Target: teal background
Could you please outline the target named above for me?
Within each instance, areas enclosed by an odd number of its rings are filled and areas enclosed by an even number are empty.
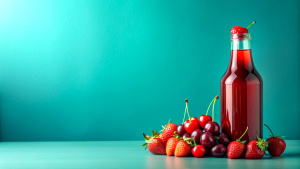
[[[285,135],[287,139],[300,139],[299,126],[300,115],[299,98],[300,91],[299,10],[300,4],[298,0],[280,1],[269,0],[263,1],[256,0],[246,1],[219,1],[129,0],[76,1],[60,0],[42,1],[0,0],[0,85],[1,141],[44,141],[67,140],[142,140],[142,131],[150,133],[151,129],[158,129],[170,119],[177,123],[181,123],[185,106],[184,99],[188,97],[191,116],[198,116],[206,111],[207,107],[213,97],[220,92],[220,80],[229,64],[230,54],[230,28],[237,25],[247,27],[254,19],[258,23],[250,28],[252,51],[254,62],[264,81],[264,123],[268,124],[277,135]],[[218,100],[216,107],[216,118],[219,122],[220,103]],[[264,129],[264,135],[268,136],[269,132]]]

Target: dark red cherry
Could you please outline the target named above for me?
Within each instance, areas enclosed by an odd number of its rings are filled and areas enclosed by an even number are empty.
[[[216,122],[208,121],[210,122],[207,122],[204,128],[205,131],[208,132],[212,133],[214,135],[218,136],[220,133],[220,127],[218,123]]]
[[[229,145],[230,141],[229,137],[224,133],[220,133],[219,138],[218,136],[218,141],[221,145],[222,144],[227,147]]]
[[[183,140],[187,138],[191,138],[191,134],[187,133],[185,133],[182,138]],[[193,142],[190,140],[185,141],[189,144],[191,144]]]
[[[213,146],[215,141],[215,139],[212,133],[208,132],[206,132],[202,134],[200,138],[200,142],[202,146],[203,145],[205,148],[209,148]]]
[[[183,124],[182,124],[178,126],[177,129],[177,133],[181,138],[186,132],[186,131]]]
[[[205,156],[210,157],[211,155],[210,150],[212,149],[210,148],[206,148]]]
[[[187,133],[186,133],[181,137],[184,138],[182,139],[191,138],[191,134]]]
[[[222,144],[218,144],[212,147],[210,152],[212,156],[217,157],[223,157],[225,156],[227,152],[226,147]]]
[[[196,129],[196,130],[192,132],[191,137],[192,138],[194,139],[196,143],[200,143],[200,137],[203,133],[202,130],[198,129]]]

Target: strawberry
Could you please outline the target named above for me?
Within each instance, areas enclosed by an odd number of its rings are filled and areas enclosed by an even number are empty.
[[[144,149],[147,149],[148,147],[149,152],[153,153],[154,154],[158,154],[165,155],[166,153],[166,149],[165,145],[161,139],[159,138],[158,137],[158,133],[156,130],[155,133],[152,129],[152,137],[147,135],[144,132],[143,135],[145,139],[146,139],[144,144],[142,145],[147,147]]]
[[[176,146],[174,155],[177,157],[182,157],[190,155],[191,153],[192,148],[191,145],[195,145],[195,141],[191,138],[187,138],[187,139],[182,140],[178,142]],[[188,142],[185,142],[189,140],[192,140],[190,144],[186,143]]]
[[[255,20],[254,22],[250,24],[247,28],[244,28],[240,26],[235,26],[231,29],[231,33],[233,36],[233,34],[248,33],[248,30],[250,27],[251,26],[257,22]]]
[[[267,149],[270,155],[273,156],[279,156],[285,151],[286,145],[285,141],[279,137],[283,137],[281,136],[274,136],[274,135],[270,128],[265,124],[264,124],[270,131],[272,135],[271,137],[266,140],[269,142],[268,147]]]
[[[285,141],[283,139],[276,137],[271,137],[266,140],[269,142],[269,145],[267,149],[270,155],[273,156],[279,156],[285,151],[286,145]]]
[[[162,126],[163,127],[162,134],[160,137],[163,141],[166,144],[169,139],[175,134],[175,131],[177,131],[177,127],[179,127],[175,124],[171,124],[173,123],[170,121],[166,124],[168,125]]]
[[[234,26],[231,30],[231,34],[247,33],[248,33],[248,30],[247,29],[240,26]]]
[[[247,146],[246,148],[245,157],[247,159],[259,159],[263,158],[264,154],[265,156],[265,151],[268,146],[268,142],[258,137],[257,136],[258,140],[258,141],[255,140],[250,142]]]
[[[234,159],[242,157],[245,151],[245,147],[246,148],[244,144],[245,144],[246,140],[242,141],[239,140],[245,135],[248,130],[248,126],[246,129],[246,130],[241,137],[237,139],[237,140],[230,143],[227,148],[227,155],[230,159]]]
[[[238,141],[234,141],[230,143],[227,148],[227,154],[228,158],[233,159],[239,158],[242,157],[245,151],[245,147],[244,143]]]
[[[169,137],[168,138],[166,134],[162,133],[161,132],[158,136],[158,138],[160,138],[165,145],[166,145],[166,144],[170,138]]]
[[[179,138],[171,137],[168,141],[166,145],[166,154],[169,156],[173,156],[176,148],[177,143],[181,140],[177,139]]]

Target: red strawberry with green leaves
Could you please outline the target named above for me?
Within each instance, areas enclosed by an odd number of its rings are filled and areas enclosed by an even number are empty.
[[[182,157],[189,156],[191,154],[192,146],[195,145],[195,141],[191,138],[186,138],[186,139],[179,141],[176,146],[174,155],[177,157]],[[192,141],[189,141],[190,140]]]
[[[164,143],[165,144],[166,144],[168,140],[172,137],[173,137],[173,136],[177,130],[177,126],[178,127],[176,124],[172,124],[172,122],[170,121],[166,124],[168,125],[162,126],[163,128],[162,132],[159,136],[159,138],[161,138]]]
[[[248,30],[247,29],[240,26],[234,26],[231,30],[231,34],[247,33],[248,33]]]
[[[174,155],[177,157],[182,157],[190,155],[191,151],[191,146],[186,143],[186,142],[182,140],[181,142],[180,140],[177,144]]]
[[[246,148],[245,157],[247,159],[259,159],[263,158],[263,157],[265,154],[265,150],[266,150],[268,146],[268,142],[266,141],[265,141],[257,136],[258,140],[259,141],[254,140],[249,143],[248,144]]]
[[[245,147],[246,148],[244,144],[245,144],[246,140],[242,141],[241,142],[241,138],[245,135],[248,130],[248,128],[247,126],[246,130],[241,137],[237,139],[237,140],[230,143],[227,148],[227,154],[228,158],[233,159],[239,158],[242,157],[245,151]]]
[[[273,136],[267,139],[268,143],[268,147],[267,149],[270,155],[273,156],[279,156],[284,152],[286,148],[286,144],[284,140],[279,137],[284,137],[282,136],[274,136],[274,135],[270,128],[265,124],[264,124],[270,131],[272,135]]]
[[[171,137],[168,141],[166,145],[166,154],[169,156],[173,156],[177,145],[180,140],[180,137],[178,135],[174,135],[174,137]]]
[[[257,22],[255,20],[254,22],[250,24],[247,28],[244,28],[240,26],[234,26],[231,30],[231,34],[237,34],[244,33],[248,33],[248,30],[250,27],[251,26]]]
[[[143,135],[145,139],[145,143],[141,146],[146,146],[145,149],[147,149],[148,147],[149,152],[153,153],[154,154],[158,154],[165,155],[166,153],[166,149],[165,145],[161,139],[159,138],[158,137],[158,133],[156,130],[155,133],[152,129],[152,137],[147,135],[144,132]]]

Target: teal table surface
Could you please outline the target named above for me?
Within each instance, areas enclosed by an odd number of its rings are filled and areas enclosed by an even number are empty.
[[[146,152],[142,146],[143,141],[105,141],[83,142],[0,142],[0,168],[6,169],[15,168],[27,168],[25,169],[38,168],[40,169],[45,168],[78,168],[82,169],[101,168],[128,168],[132,169],[137,168],[148,168],[152,169],[159,168],[165,168],[172,169],[177,168],[181,169],[188,168],[205,168],[209,169],[216,168],[270,168],[274,169],[293,168],[300,168],[300,140],[286,140],[287,146],[286,150],[282,156],[274,158],[267,155],[262,159],[256,160],[251,160],[239,159],[233,160],[226,158],[220,158],[208,157],[204,158],[184,157],[181,158],[172,156],[153,155],[147,151]]]

